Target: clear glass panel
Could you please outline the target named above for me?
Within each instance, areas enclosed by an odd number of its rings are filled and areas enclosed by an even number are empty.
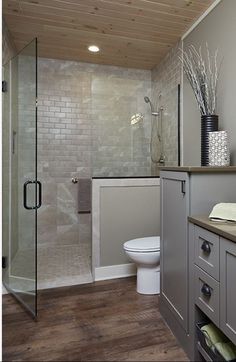
[[[6,263],[9,259],[9,249],[10,245],[9,240],[9,223],[10,217],[9,213],[10,193],[9,177],[10,167],[9,157],[10,153],[9,150],[10,128],[9,116],[10,114],[10,91],[2,92],[2,157],[2,254],[5,259]],[[2,78],[6,83],[8,86],[10,82],[10,62],[3,67]],[[9,284],[9,265],[8,262],[2,272],[3,280],[5,284]]]
[[[102,72],[95,72],[91,78],[91,95],[92,129],[92,173],[93,177],[116,177],[139,176],[151,176],[150,140],[151,130],[151,116],[150,107],[144,102],[144,95],[150,96],[151,92],[151,79],[144,73],[140,73],[126,69],[122,70],[115,70],[105,74]]]
[[[9,241],[9,250],[6,246],[7,265],[4,274],[4,282],[7,288],[35,315],[37,314],[37,266],[36,262],[37,250],[37,212],[36,208],[37,200],[37,138],[36,140],[37,132],[36,127],[37,121],[36,102],[37,80],[37,46],[36,39],[26,47],[14,58],[10,62],[8,72],[9,76],[7,98],[10,104],[9,114],[4,117],[5,122],[4,126],[6,134],[8,133],[8,143],[5,154],[7,169],[7,152],[9,165],[8,182],[3,183],[5,188],[9,187],[9,206],[8,235],[4,241],[5,246]],[[7,206],[7,200],[5,202]]]

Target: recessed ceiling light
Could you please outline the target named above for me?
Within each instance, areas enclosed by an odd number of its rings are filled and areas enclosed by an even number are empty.
[[[99,50],[100,50],[98,46],[94,45],[90,45],[88,48],[89,51],[94,52],[99,52]]]

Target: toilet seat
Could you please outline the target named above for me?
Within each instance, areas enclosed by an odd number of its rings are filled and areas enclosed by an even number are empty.
[[[151,236],[153,237],[148,237],[133,239],[128,241],[124,243],[124,250],[126,250],[132,252],[140,252],[144,253],[149,252],[156,252],[160,251],[160,237],[158,236]]]

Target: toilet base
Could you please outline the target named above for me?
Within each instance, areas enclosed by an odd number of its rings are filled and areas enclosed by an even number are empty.
[[[154,268],[150,268],[139,266],[137,269],[137,292],[141,294],[147,294],[151,295],[156,294],[160,294],[160,267],[155,266]]]

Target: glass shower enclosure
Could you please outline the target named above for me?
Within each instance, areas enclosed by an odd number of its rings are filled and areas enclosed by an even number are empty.
[[[3,120],[2,124],[3,142],[2,147],[3,163],[3,218],[2,222],[3,228],[3,248],[2,253],[3,283],[6,289],[35,317],[37,316],[37,210],[41,205],[42,192],[40,183],[37,179],[37,39],[35,39],[3,67],[2,97],[3,101]]]

